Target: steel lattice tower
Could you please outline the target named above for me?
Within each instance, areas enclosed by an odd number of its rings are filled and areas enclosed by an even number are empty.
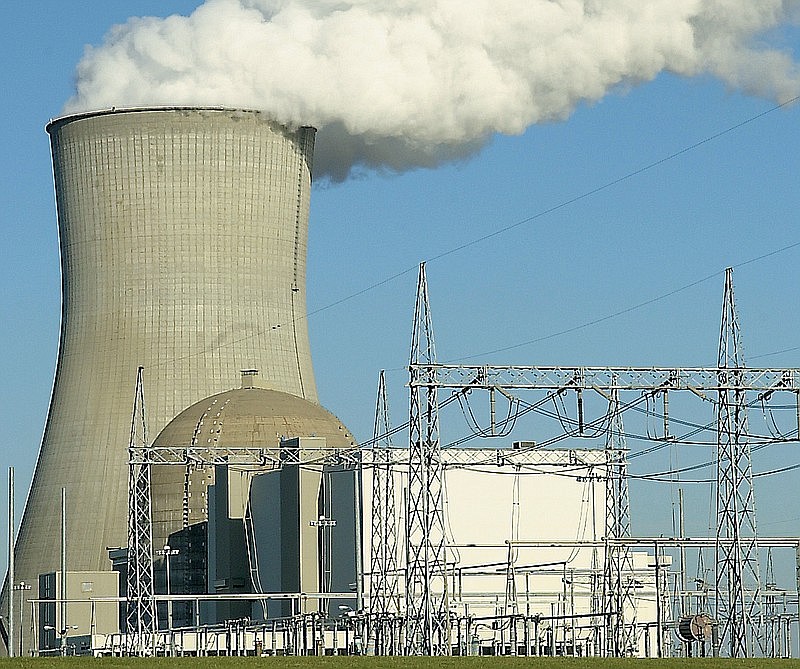
[[[740,329],[735,307],[731,267],[726,270],[718,358],[717,475],[716,505],[717,513],[716,572],[716,616],[720,629],[719,642],[721,648],[728,644],[730,657],[751,657],[762,642],[760,626],[761,606],[761,591],[759,570],[755,502],[752,478],[751,457],[748,433],[746,392],[742,387],[742,375],[745,366],[740,341]]]
[[[392,463],[390,424],[385,383],[385,372],[381,370],[379,379],[373,437],[372,460],[372,507],[370,585],[370,611],[374,618],[374,627],[376,635],[376,653],[381,654],[385,651],[386,629],[389,618],[399,614],[396,514],[395,509],[395,493]]]
[[[606,442],[607,472],[605,496],[606,502],[604,586],[604,604],[606,619],[606,654],[615,657],[635,655],[636,649],[635,617],[633,559],[629,547],[610,541],[614,539],[630,538],[631,526],[627,474],[626,443],[618,388],[611,390],[610,408],[611,418]]]
[[[415,308],[410,363],[410,417],[409,474],[406,517],[406,554],[407,558],[406,611],[407,620],[405,650],[407,655],[449,655],[451,651],[446,568],[446,554],[442,481],[443,471],[440,449],[438,407],[435,377],[419,366],[435,364],[435,351],[424,262],[420,267]]]
[[[150,465],[147,457],[138,457],[148,448],[143,385],[143,367],[138,368],[129,450],[129,481],[127,597],[126,632],[128,654],[144,656],[150,652],[156,629],[156,620],[153,595],[152,529]]]

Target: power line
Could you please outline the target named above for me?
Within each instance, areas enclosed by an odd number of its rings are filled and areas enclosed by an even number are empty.
[[[722,269],[680,287],[609,314],[568,328],[519,343],[492,350],[457,358],[447,361],[453,363],[487,356],[523,347],[566,335],[584,329],[594,326],[640,309],[673,296],[724,274],[726,270]],[[735,269],[764,259],[800,246],[800,240],[756,257],[744,261],[731,266]]]
[[[634,178],[729,134],[783,108],[790,106],[800,99],[799,95],[770,108],[659,159],[600,185],[496,230],[463,243],[428,258],[425,263],[434,262],[504,234],[512,230],[537,220]],[[308,316],[320,313],[371,291],[417,270],[415,265],[324,306],[309,312]],[[738,267],[760,260],[800,244],[798,243],[749,260],[739,264]],[[658,300],[714,277],[721,272],[717,272],[708,277],[653,300]],[[630,309],[638,308],[647,302]],[[619,313],[627,313],[627,309]]]

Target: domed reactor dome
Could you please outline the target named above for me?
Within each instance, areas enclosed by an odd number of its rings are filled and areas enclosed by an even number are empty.
[[[170,593],[175,594],[313,593],[348,592],[356,577],[356,519],[355,496],[356,472],[350,465],[330,465],[329,453],[354,449],[355,439],[338,419],[320,405],[288,393],[259,387],[256,370],[242,372],[242,387],[208,397],[182,411],[160,432],[153,445],[161,448],[230,449],[231,454],[213,464],[155,465],[151,470],[154,550],[168,545],[174,554],[170,557]],[[293,614],[292,599],[274,599],[253,606],[250,601],[221,601],[198,608],[190,601],[175,604],[172,618],[174,627],[237,618],[268,618]],[[353,601],[343,599],[303,601],[302,610],[336,610],[339,605],[355,606]],[[155,563],[156,591],[166,592],[166,557]],[[243,449],[262,449],[265,458],[257,466],[235,455]]]

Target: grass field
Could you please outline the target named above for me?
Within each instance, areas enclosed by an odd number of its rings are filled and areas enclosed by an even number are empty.
[[[784,669],[800,669],[800,659],[780,660],[758,659],[687,659],[675,658],[659,660],[578,658],[470,657],[429,658],[425,657],[363,657],[343,656],[339,657],[269,657],[140,658],[94,658],[88,657],[66,658],[26,658],[0,659],[0,669],[66,669],[86,665],[101,665],[103,669],[150,669],[237,669],[244,665],[251,667],[258,665],[271,669],[351,669],[460,669],[466,666],[470,669],[514,669],[531,665],[545,669],[632,669],[637,665],[643,668],[674,669],[690,666],[694,669],[744,669],[752,666],[761,669],[774,666]]]

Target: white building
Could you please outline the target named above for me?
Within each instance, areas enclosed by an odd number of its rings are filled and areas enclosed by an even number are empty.
[[[605,642],[603,573],[605,560],[606,456],[605,450],[554,450],[453,448],[443,450],[443,497],[448,562],[448,604],[455,627],[453,635],[484,653],[515,652],[509,645],[529,643],[534,654],[601,654]],[[634,625],[639,655],[657,655],[657,595],[654,557],[642,551],[631,553],[635,596],[635,608],[625,611],[625,625]],[[399,605],[404,608],[403,566],[405,562],[404,536],[408,449],[391,449],[398,543],[397,550]],[[363,478],[365,570],[369,568],[375,528],[371,527],[373,493],[372,452],[367,452]],[[663,570],[658,593],[664,612],[668,603]],[[370,574],[365,575],[365,606],[370,607]],[[666,567],[669,561],[662,556],[660,567]],[[469,617],[469,639],[464,637]],[[663,643],[662,654],[668,654],[667,643]]]

